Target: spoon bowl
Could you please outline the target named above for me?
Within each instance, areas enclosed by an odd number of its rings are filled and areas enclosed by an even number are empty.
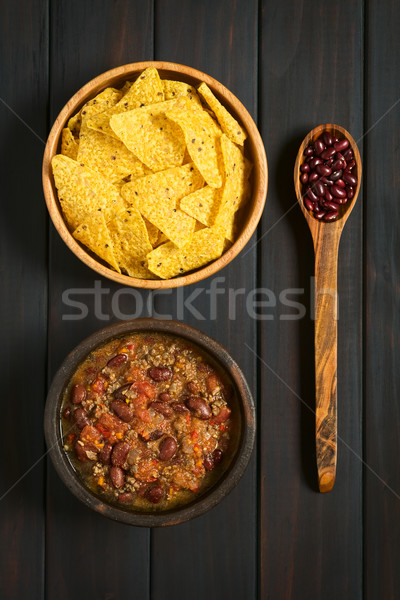
[[[356,203],[360,188],[362,170],[361,157],[355,141],[344,128],[334,124],[323,124],[310,131],[303,141],[298,152],[294,169],[294,184],[298,202],[310,229],[313,240],[315,260],[314,296],[315,316],[315,371],[316,393],[316,450],[319,488],[321,492],[329,492],[335,483],[337,458],[337,271],[339,242],[345,224]],[[352,173],[357,177],[353,198],[340,206],[338,219],[330,222],[319,220],[305,207],[300,178],[301,174],[300,168],[307,158],[304,153],[309,144],[313,143],[325,132],[329,132],[333,137],[346,138],[353,152],[355,163]]]

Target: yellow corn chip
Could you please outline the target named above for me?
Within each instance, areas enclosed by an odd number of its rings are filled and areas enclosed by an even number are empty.
[[[210,108],[214,113],[224,133],[228,136],[231,141],[243,146],[243,144],[247,136],[244,130],[234,118],[217,99],[204,81],[198,88],[198,91],[207,103]]]
[[[77,162],[63,155],[55,155],[52,160],[53,173],[60,203],[63,213],[70,228],[74,230],[85,220],[88,214],[95,210],[103,212],[106,220],[126,208],[117,188],[110,183],[98,173],[82,166]]]
[[[194,103],[186,100],[186,109],[177,108],[177,107],[167,112],[167,117],[176,122],[182,129],[189,154],[206,181],[212,187],[219,188],[222,184],[222,178],[219,169],[219,149],[218,145],[221,132],[217,129],[215,123],[205,110],[193,109]]]
[[[107,224],[109,232],[113,245],[116,258],[119,266],[128,273],[131,277],[148,278],[154,278],[148,270],[146,266],[146,256],[152,249],[145,223],[138,210],[134,208],[130,208]]]
[[[143,218],[147,231],[150,243],[154,248],[157,243],[161,233],[159,229],[144,217]]]
[[[179,81],[167,80],[163,80],[164,92],[164,97],[166,101],[168,100],[175,99],[182,96],[187,96],[191,100],[195,102],[201,107],[201,102],[199,97],[194,87],[189,84]]]
[[[163,279],[167,279],[186,272],[200,267],[221,256],[224,245],[224,236],[217,233],[211,228],[203,228],[193,234],[192,240],[189,244],[182,248],[177,248],[173,243],[168,242],[158,247],[148,254],[148,268],[155,274]]]
[[[88,167],[100,173],[112,183],[115,183],[131,174],[133,178],[143,176],[151,172],[122,142],[88,127],[84,120],[81,126],[79,149],[77,160],[80,164]]]
[[[93,252],[112,266],[116,270],[120,273],[121,272],[116,260],[113,250],[113,246],[103,213],[96,210],[87,215],[84,221],[77,227],[73,233],[75,238],[86,246]]]
[[[179,209],[179,201],[192,190],[199,189],[204,183],[204,179],[192,163],[181,167],[177,167],[134,180],[121,188],[121,194],[127,203],[138,208],[142,215],[166,235],[172,242],[181,247],[188,243],[192,237],[196,220]]]
[[[70,129],[65,127],[62,131],[61,148],[61,154],[65,155],[72,159],[76,160],[78,154],[79,144],[75,139]]]
[[[163,101],[164,97],[163,85],[157,70],[152,67],[150,67],[144,71],[140,75],[117,104],[110,109],[88,120],[88,125],[92,128],[109,135],[115,137],[115,133],[111,128],[109,122],[112,115],[129,111],[139,107]]]
[[[110,126],[118,137],[146,166],[154,172],[181,165],[185,154],[185,140],[181,128],[166,117],[165,112],[176,101],[168,101],[142,108],[119,114],[113,115],[110,120]]]
[[[207,226],[212,226],[218,213],[221,201],[221,189],[216,189],[208,185],[184,197],[180,202],[180,208],[185,212],[202,223]]]
[[[233,220],[234,214],[240,207],[244,197],[246,188],[246,169],[244,157],[237,145],[235,144],[224,134],[221,138],[221,147],[224,161],[225,171],[225,181],[221,199],[220,207],[214,223],[216,229],[220,231],[231,241],[233,241]]]
[[[68,123],[68,127],[77,138],[79,136],[82,119],[86,120],[94,115],[112,107],[122,98],[122,91],[112,88],[107,88],[101,92],[94,98],[88,101],[80,110],[77,114],[70,118]]]

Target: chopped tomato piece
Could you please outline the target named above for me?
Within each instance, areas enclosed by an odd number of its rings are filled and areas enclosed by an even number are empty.
[[[146,378],[145,370],[140,368],[136,366],[131,366],[128,371],[127,370],[126,377],[127,381],[131,381],[134,382],[138,381],[142,381]]]
[[[100,431],[95,427],[91,425],[86,425],[82,430],[80,436],[80,440],[86,445],[91,447],[95,451],[99,451],[101,447],[102,435]]]
[[[223,423],[229,419],[231,412],[231,410],[226,406],[225,406],[220,409],[220,411],[217,416],[213,417],[212,422],[214,424],[219,424]]]
[[[113,444],[124,435],[129,428],[129,425],[125,423],[115,416],[111,414],[107,413],[103,413],[99,420],[96,424],[96,428],[103,433],[104,437],[108,437],[103,432],[103,430],[109,431],[108,441]]]
[[[131,389],[136,391],[140,394],[144,394],[148,397],[146,398],[152,399],[155,397],[156,393],[156,388],[151,382],[147,381],[138,381],[134,383],[133,383],[131,387]]]
[[[215,390],[219,387],[221,387],[221,382],[219,378],[216,373],[212,373],[207,376],[206,382],[207,388],[207,389],[209,393],[213,394]]]
[[[151,417],[149,413],[146,409],[142,408],[136,408],[135,411],[135,415],[144,422],[146,423],[150,423],[151,421]]]

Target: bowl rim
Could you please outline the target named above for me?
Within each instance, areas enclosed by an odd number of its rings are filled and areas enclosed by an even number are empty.
[[[141,318],[112,324],[93,333],[78,344],[66,357],[53,378],[47,396],[44,414],[44,429],[47,451],[60,478],[73,494],[88,507],[113,520],[135,526],[152,527],[172,525],[184,522],[203,514],[212,508],[228,495],[237,484],[247,468],[254,447],[256,427],[255,404],[248,384],[240,368],[224,347],[200,330],[178,321],[149,318]],[[235,457],[221,479],[197,499],[188,505],[158,514],[136,513],[123,508],[119,508],[102,501],[89,491],[81,481],[72,466],[63,448],[59,427],[62,398],[67,382],[76,368],[91,351],[108,340],[126,334],[146,331],[166,333],[187,339],[209,354],[224,370],[228,372],[236,387],[241,413],[241,437]]]
[[[188,285],[202,280],[214,274],[227,265],[240,253],[255,231],[265,206],[268,186],[268,169],[265,149],[261,136],[253,119],[239,99],[222,84],[214,78],[196,69],[177,63],[158,61],[145,61],[143,62],[129,63],[109,70],[92,79],[77,91],[64,106],[55,120],[47,140],[43,158],[42,173],[43,190],[47,207],[52,221],[61,238],[73,253],[84,263],[93,270],[107,278],[127,286],[148,289],[169,289]],[[254,205],[248,215],[246,225],[237,239],[221,257],[187,275],[165,280],[150,280],[135,278],[114,271],[92,257],[75,239],[70,232],[62,215],[54,183],[50,161],[57,151],[62,130],[70,116],[86,101],[104,88],[145,69],[153,66],[160,71],[167,71],[178,74],[181,79],[194,79],[199,83],[203,80],[224,104],[239,118],[248,134],[248,144],[255,162],[252,201]]]

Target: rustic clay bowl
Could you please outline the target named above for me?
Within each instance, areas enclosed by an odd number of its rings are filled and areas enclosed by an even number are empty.
[[[180,322],[148,318],[122,322],[107,327],[95,333],[80,343],[66,358],[54,378],[49,391],[45,408],[44,427],[48,450],[53,463],[61,479],[76,497],[90,508],[111,519],[132,525],[149,527],[170,525],[180,523],[201,515],[216,505],[231,491],[241,478],[247,466],[253,449],[255,436],[255,408],[251,393],[241,370],[226,350],[210,337],[200,331]],[[134,511],[107,503],[88,489],[73,468],[62,445],[60,412],[64,391],[72,375],[78,366],[93,349],[111,339],[125,335],[130,332],[142,332],[144,331],[168,333],[188,340],[196,345],[229,374],[231,381],[236,389],[235,400],[231,407],[237,415],[236,444],[227,469],[212,487],[190,503],[167,511],[146,513]]]
[[[239,100],[223,85],[211,77],[193,68],[174,63],[154,61],[129,64],[115,68],[100,75],[81,88],[67,103],[58,116],[49,135],[45,150],[43,164],[43,188],[48,209],[54,225],[63,240],[76,256],[92,269],[105,277],[127,286],[154,289],[163,289],[183,286],[194,283],[214,274],[233,260],[247,243],[255,230],[262,214],[267,194],[268,174],[266,156],[264,146],[257,128],[249,113]],[[243,218],[241,230],[234,244],[218,259],[204,267],[183,276],[167,280],[144,280],[117,273],[75,240],[65,222],[60,208],[51,167],[51,160],[60,150],[61,132],[70,117],[78,111],[83,104],[107,87],[121,87],[126,80],[134,80],[146,67],[155,66],[163,79],[171,79],[183,81],[195,86],[205,82],[231,114],[242,124],[248,135],[245,145],[245,153],[253,163],[252,180],[252,195]]]

